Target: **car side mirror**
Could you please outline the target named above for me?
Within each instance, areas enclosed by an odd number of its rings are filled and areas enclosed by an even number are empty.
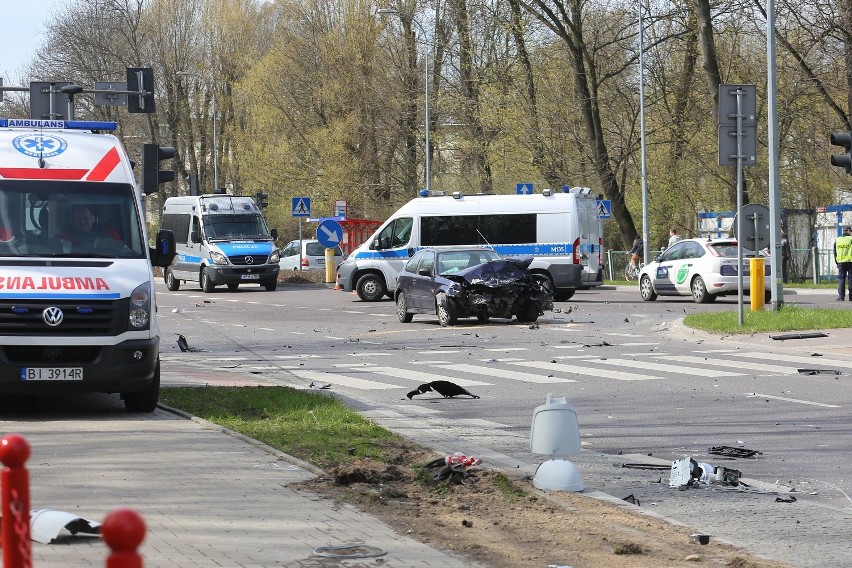
[[[374,239],[370,246],[370,249],[379,250],[381,249],[380,243],[380,239]]]
[[[278,238],[278,233],[276,228],[272,228],[274,229],[271,229],[270,234],[273,240]]]
[[[176,257],[176,244],[173,231],[169,230],[158,230],[154,247],[149,247],[149,251],[152,265],[165,268],[172,265]]]
[[[431,270],[427,268],[420,268],[418,271],[418,275],[425,276],[431,276],[432,274]]]
[[[415,248],[409,248],[408,247],[407,252],[409,258],[413,256],[415,252],[414,249]]]

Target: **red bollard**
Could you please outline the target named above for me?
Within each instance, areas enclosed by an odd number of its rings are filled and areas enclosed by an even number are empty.
[[[106,561],[106,568],[143,568],[142,556],[136,551],[145,537],[146,529],[142,516],[133,509],[122,508],[115,510],[108,514],[101,527],[101,534],[103,539],[112,551]]]
[[[2,526],[0,530],[0,541],[3,553],[3,567],[8,568],[32,568],[31,549],[29,487],[28,472],[24,465],[30,456],[30,446],[23,436],[16,434],[9,434],[0,439],[0,460],[5,466],[0,474],[0,485],[2,485]]]

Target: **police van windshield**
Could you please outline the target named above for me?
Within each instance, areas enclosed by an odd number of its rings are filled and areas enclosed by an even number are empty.
[[[270,240],[270,233],[262,216],[254,214],[212,214],[204,216],[203,226],[206,238],[211,241],[254,240]]]
[[[146,258],[147,243],[143,241],[133,186],[127,184],[48,181],[40,184],[33,181],[0,180],[0,257],[83,257],[106,258]]]

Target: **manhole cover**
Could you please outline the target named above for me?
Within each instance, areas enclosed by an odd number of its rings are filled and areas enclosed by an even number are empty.
[[[349,545],[323,546],[314,549],[314,554],[324,557],[335,558],[367,558],[384,556],[387,552],[377,547],[361,544],[347,544]]]

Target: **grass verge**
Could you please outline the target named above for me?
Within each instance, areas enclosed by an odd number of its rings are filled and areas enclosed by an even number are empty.
[[[685,326],[711,332],[742,334],[781,331],[797,331],[845,328],[852,327],[852,310],[842,310],[826,308],[803,308],[792,305],[784,305],[779,311],[766,310],[755,312],[743,312],[743,326],[738,325],[738,311],[724,312],[707,312],[687,315],[684,319]]]
[[[402,444],[402,439],[369,421],[334,398],[323,394],[284,387],[193,387],[189,388],[161,388],[160,402],[240,433],[322,468],[350,462],[360,457],[383,460],[384,442],[392,440]]]

